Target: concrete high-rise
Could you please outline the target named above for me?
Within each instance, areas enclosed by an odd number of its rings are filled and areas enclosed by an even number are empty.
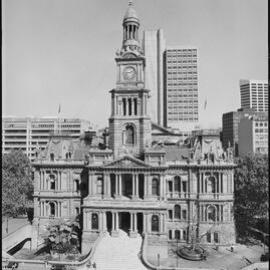
[[[143,45],[144,55],[147,60],[147,63],[145,69],[145,83],[146,89],[151,90],[151,97],[149,101],[149,113],[152,121],[160,125],[164,125],[163,115],[164,107],[163,72],[163,56],[165,49],[165,41],[163,32],[162,28],[157,30],[148,30],[144,31],[143,38]]]
[[[251,108],[256,111],[261,112],[268,111],[268,81],[266,80],[240,80],[240,86],[241,104],[241,108],[244,109],[251,109]]]
[[[257,115],[250,116],[242,118],[239,124],[238,130],[239,144],[239,156],[244,156],[253,153],[268,154],[268,115],[265,111],[261,113],[257,113]]]
[[[149,104],[149,113],[153,122],[166,127],[176,128],[185,131],[190,131],[194,129],[198,123],[198,54],[197,48],[177,46],[178,47],[167,47],[164,36],[163,29],[157,30],[148,30],[144,31],[143,40],[143,47],[146,60],[145,79],[146,88],[151,90],[151,96]]]
[[[81,134],[85,131],[90,131],[92,128],[89,121],[77,119],[50,117],[35,118],[31,117],[20,118],[18,117],[2,117],[2,152],[3,154],[7,153],[12,150],[17,150],[21,149],[29,158],[32,162],[35,158],[35,154],[37,149],[38,148],[43,151],[46,147],[52,134],[60,132],[63,134],[69,134],[73,138],[79,138]]]
[[[198,61],[197,48],[191,47],[178,47],[167,47],[164,54],[164,68],[165,72],[164,79],[164,124],[166,127],[170,127],[182,129],[194,129],[198,122]]]

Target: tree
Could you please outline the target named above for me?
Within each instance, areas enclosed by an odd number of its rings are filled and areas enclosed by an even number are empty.
[[[32,205],[33,187],[33,181],[31,175],[31,168],[30,161],[26,155],[20,150],[18,151],[11,151],[10,153],[2,155],[2,215],[7,216],[16,216],[20,214],[24,214],[29,206]]]
[[[256,226],[257,219],[261,218],[269,220],[268,212],[269,208],[268,177],[268,156],[256,154],[257,155],[250,155],[243,158],[238,158],[236,162],[238,166],[235,172],[235,192],[234,213],[237,233],[239,237],[244,237],[249,235],[249,227]]]
[[[45,234],[43,236],[45,243],[49,249],[49,250],[60,254],[65,253],[78,254],[79,240],[78,234],[79,235],[80,226],[77,220],[71,221],[67,221],[60,219],[57,220],[52,220],[46,229],[47,229]]]

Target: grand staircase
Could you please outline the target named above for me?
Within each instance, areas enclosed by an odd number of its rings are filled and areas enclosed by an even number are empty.
[[[95,262],[98,270],[146,270],[146,269],[139,258],[138,254],[140,251],[142,240],[141,236],[139,235],[135,238],[130,238],[124,231],[120,230],[119,233],[119,237],[112,237],[108,234],[104,237],[98,245],[92,259],[92,262]]]

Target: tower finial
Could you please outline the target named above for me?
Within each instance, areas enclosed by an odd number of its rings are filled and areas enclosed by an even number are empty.
[[[128,6],[133,6],[133,1],[131,0],[128,1]]]

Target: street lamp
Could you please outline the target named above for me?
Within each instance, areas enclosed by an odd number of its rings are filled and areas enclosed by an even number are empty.
[[[8,234],[8,217],[7,215],[6,224],[6,234]]]

